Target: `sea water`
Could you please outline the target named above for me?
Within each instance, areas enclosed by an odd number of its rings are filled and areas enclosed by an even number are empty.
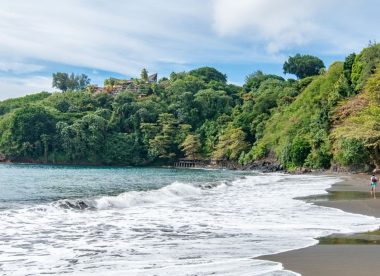
[[[379,220],[371,217],[346,213],[340,210],[312,205],[296,198],[311,195],[322,194],[339,178],[328,176],[269,174],[221,170],[201,170],[158,168],[126,168],[14,165],[0,165],[0,275],[39,275],[43,274],[86,275],[243,275],[295,275],[289,271],[283,271],[282,264],[254,259],[260,256],[309,246],[316,243],[315,238],[332,233],[345,233],[371,230],[378,228]]]

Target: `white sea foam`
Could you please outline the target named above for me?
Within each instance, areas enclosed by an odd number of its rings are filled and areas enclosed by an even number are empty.
[[[163,203],[165,204],[180,200],[187,197],[196,196],[200,194],[201,190],[195,186],[179,182],[175,182],[158,190],[154,190],[141,192],[129,192],[123,193],[117,196],[112,196],[102,197],[95,200],[95,205],[97,209],[120,208],[124,208],[142,205],[151,204],[158,204]]]
[[[283,270],[281,264],[253,259],[253,257],[309,246],[317,242],[314,238],[336,232],[343,233],[372,230],[378,228],[379,220],[372,217],[351,214],[335,209],[316,206],[293,198],[324,193],[326,189],[339,179],[325,176],[302,176],[278,174],[264,174],[237,180],[231,184],[226,183],[194,185],[176,182],[158,190],[129,192],[114,196],[63,201],[21,209],[8,210],[0,212],[0,230],[2,234],[0,242],[0,272],[6,275],[35,275],[43,273],[77,275],[265,275],[297,275]]]

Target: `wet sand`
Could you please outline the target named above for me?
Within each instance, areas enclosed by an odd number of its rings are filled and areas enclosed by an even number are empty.
[[[313,203],[323,206],[329,207],[338,208],[347,212],[354,213],[362,214],[371,216],[380,217],[380,193],[377,192],[376,199],[372,198],[369,192],[370,188],[369,184],[370,180],[370,175],[366,174],[359,174],[355,175],[346,175],[340,176],[343,180],[343,181],[334,185],[328,190],[330,193],[328,200],[322,201],[317,201]],[[378,187],[379,192],[380,191],[380,187]]]
[[[316,245],[316,246],[265,257],[259,259],[264,259],[282,263],[285,269],[293,271],[305,276],[311,275],[320,276],[372,276],[379,275],[380,267],[379,257],[380,249],[379,245]]]
[[[342,235],[333,235],[322,239],[318,245],[306,248],[263,257],[258,258],[282,263],[285,269],[299,273],[305,276],[327,276],[331,275],[338,276],[353,276],[380,275],[380,232],[376,231],[372,233],[361,233],[348,236]],[[329,196],[313,197],[304,199],[323,206],[338,208],[347,212],[362,214],[371,216],[380,217],[380,192],[376,199],[370,198],[369,187],[369,182],[370,176],[367,174],[359,174],[357,175],[336,175],[343,179],[343,181],[332,186],[329,190]]]

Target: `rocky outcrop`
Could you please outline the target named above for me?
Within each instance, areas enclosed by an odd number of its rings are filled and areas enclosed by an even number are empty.
[[[258,160],[246,166],[245,169],[250,170],[255,170],[265,172],[273,172],[284,171],[284,169],[282,165],[276,160],[272,159],[264,159],[262,160]]]

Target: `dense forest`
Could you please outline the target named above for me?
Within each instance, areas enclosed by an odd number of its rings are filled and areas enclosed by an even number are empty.
[[[332,167],[365,170],[380,168],[380,75],[380,44],[371,44],[360,53],[348,55],[344,61],[333,63],[328,69],[324,69],[323,62],[316,57],[296,55],[284,63],[284,72],[294,74],[298,79],[288,79],[258,71],[247,76],[243,87],[227,83],[227,76],[213,68],[204,67],[187,72],[172,73],[169,78],[163,78],[153,82],[149,81],[146,70],[130,85],[124,81],[111,78],[106,80],[104,89],[99,92],[85,75],[77,76],[59,73],[53,75],[53,85],[63,91],[52,93],[43,92],[0,102],[0,152],[2,160],[17,162],[30,162],[76,164],[130,165],[169,165],[181,158],[204,160],[222,160],[247,166],[259,160],[269,160],[277,162],[290,171],[298,168],[325,169]],[[123,87],[122,91],[114,92],[116,87]]]

